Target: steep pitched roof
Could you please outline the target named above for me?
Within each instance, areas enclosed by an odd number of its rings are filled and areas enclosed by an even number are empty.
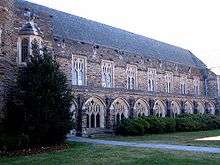
[[[41,12],[45,12],[53,16],[54,35],[60,37],[68,39],[80,41],[101,45],[108,47],[112,47],[117,49],[122,50],[136,54],[143,55],[145,56],[167,61],[171,61],[182,64],[202,68],[206,68],[206,65],[202,62],[193,54],[188,50],[165,43],[136,34],[120,29],[116,28],[103,24],[80,17],[52,9],[39,5],[35,4],[22,0],[16,0],[18,7],[25,7],[31,10],[36,13]]]

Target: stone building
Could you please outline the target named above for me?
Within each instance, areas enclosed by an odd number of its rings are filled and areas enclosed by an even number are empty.
[[[162,117],[168,116],[173,117],[182,113],[209,113],[219,115],[218,89],[217,76],[206,67],[207,66],[188,50],[184,49],[129,32],[59,11],[21,0],[1,0],[0,5],[0,39],[1,43],[0,58],[0,82],[1,110],[4,105],[8,91],[15,80],[16,74],[16,70],[20,67],[25,66],[26,61],[31,54],[31,44],[34,40],[41,45],[45,45],[52,51],[54,56],[67,76],[70,87],[71,86],[75,96],[71,109],[74,113],[77,123],[77,130],[78,135],[99,131],[103,131],[114,128],[121,119],[129,117],[155,115]],[[34,13],[35,19],[31,18]]]

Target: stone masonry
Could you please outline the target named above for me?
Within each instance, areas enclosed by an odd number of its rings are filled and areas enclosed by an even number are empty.
[[[70,18],[73,16],[21,0],[4,0],[0,0],[0,27],[2,31],[1,40],[2,41],[0,53],[0,110],[2,110],[6,99],[9,87],[16,83],[15,80],[16,71],[20,64],[18,62],[18,50],[22,51],[18,46],[18,38],[21,38],[19,31],[29,21],[25,13],[34,13],[35,17],[34,21],[42,33],[40,37],[45,45],[52,51],[54,56],[59,63],[61,68],[65,73],[68,79],[69,84],[72,89],[75,96],[71,110],[74,112],[74,117],[77,123],[76,128],[77,135],[81,135],[114,128],[118,121],[125,117],[132,117],[142,115],[154,115],[175,117],[176,114],[185,113],[206,113],[219,114],[219,108],[217,82],[217,76],[198,61],[191,52],[175,47],[176,51],[186,52],[186,58],[192,58],[192,65],[173,58],[165,59],[157,58],[156,54],[147,56],[130,50],[121,49],[111,46],[99,43],[100,40],[94,40],[94,42],[72,38],[68,35],[64,36],[58,35],[67,31],[76,30],[71,27],[71,30],[63,28],[57,24],[55,19],[59,18],[59,14]],[[128,66],[136,67],[134,79],[134,88],[128,89]],[[106,60],[111,70],[111,80],[103,80],[103,66]],[[74,59],[81,60],[78,70],[83,72],[76,72],[83,75],[80,79],[74,80]],[[153,78],[153,91],[149,91],[149,83],[150,77],[149,72],[152,67],[155,71]],[[103,81],[109,81],[110,87],[103,86]],[[173,46],[166,45],[166,49],[174,49]],[[166,82],[170,81],[169,90]],[[155,41],[149,40],[153,43],[162,44]],[[167,75],[172,75],[169,81]],[[184,86],[181,85],[184,78]],[[153,51],[157,54],[157,49]],[[199,94],[194,94],[196,90]],[[73,84],[78,81],[79,84]],[[194,86],[197,82],[198,86]]]

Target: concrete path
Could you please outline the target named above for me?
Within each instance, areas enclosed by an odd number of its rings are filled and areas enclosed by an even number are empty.
[[[179,145],[161,144],[148,143],[132,142],[114,141],[109,140],[105,140],[93,139],[81,137],[72,136],[68,136],[67,140],[70,141],[76,142],[80,142],[94,144],[101,144],[105,145],[122,146],[130,147],[147,148],[159,149],[172,150],[186,151],[195,152],[212,153],[220,153],[220,148],[212,147],[203,147],[189,146]]]

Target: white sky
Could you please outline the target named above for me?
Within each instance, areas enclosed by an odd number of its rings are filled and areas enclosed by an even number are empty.
[[[210,68],[219,67],[219,71],[215,71],[220,74],[220,0],[28,0],[30,1],[73,14],[109,25],[127,30],[139,34],[155,39],[188,49],[190,50]]]

